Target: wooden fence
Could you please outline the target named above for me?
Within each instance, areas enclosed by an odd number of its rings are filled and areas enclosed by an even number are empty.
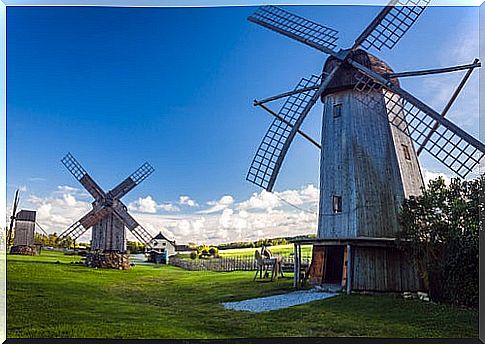
[[[242,271],[253,271],[257,270],[257,263],[254,257],[248,256],[233,256],[229,257],[224,257],[205,259],[194,259],[174,257],[169,257],[169,264],[175,266],[188,270],[195,271],[215,271],[219,272]],[[293,271],[293,257],[283,257],[283,261],[284,271]],[[307,257],[302,258],[302,263],[310,264],[311,259]]]

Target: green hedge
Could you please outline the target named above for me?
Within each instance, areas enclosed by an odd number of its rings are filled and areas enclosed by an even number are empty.
[[[399,237],[412,242],[402,246],[408,256],[416,265],[433,301],[469,306],[478,308],[479,282],[479,238],[480,224],[484,222],[479,213],[484,210],[483,194],[485,183],[485,177],[482,175],[474,180],[468,180],[452,179],[448,186],[442,177],[429,182],[428,186],[420,197],[412,197],[404,201],[400,214],[401,232]]]

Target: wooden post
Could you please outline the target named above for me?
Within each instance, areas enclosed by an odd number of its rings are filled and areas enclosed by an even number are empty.
[[[350,294],[351,293],[352,273],[352,267],[353,269],[351,262],[352,262],[352,258],[351,245],[349,244],[347,244],[347,289],[346,287],[347,294]]]
[[[298,277],[298,282],[300,285],[298,286],[301,286],[301,254],[301,244],[298,244],[298,271],[297,269]]]
[[[298,244],[294,243],[294,280],[293,285],[295,289],[298,288],[297,264],[297,258],[298,252],[297,245]]]

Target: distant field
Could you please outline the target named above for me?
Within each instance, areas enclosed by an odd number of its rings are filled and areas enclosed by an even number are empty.
[[[219,254],[223,256],[254,256],[256,250],[261,250],[261,248],[241,248],[237,249],[219,250]],[[294,248],[293,244],[289,244],[285,245],[271,246],[268,247],[272,254],[276,255],[285,256],[289,256],[293,254]],[[302,257],[311,257],[312,247],[311,245],[302,245],[301,249],[302,251]]]
[[[7,337],[142,338],[198,338],[320,336],[413,337],[478,337],[478,312],[454,307],[384,296],[342,295],[329,299],[265,313],[251,313],[225,310],[221,303],[292,291],[292,275],[273,282],[252,281],[253,272],[229,272],[187,271],[170,266],[137,265],[129,271],[93,269],[70,263],[79,261],[79,257],[64,255],[58,252],[42,251],[42,255],[36,257],[8,256],[7,273]]]

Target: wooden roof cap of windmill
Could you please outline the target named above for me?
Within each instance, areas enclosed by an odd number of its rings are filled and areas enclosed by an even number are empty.
[[[348,89],[353,89],[359,81],[356,77],[359,73],[357,69],[353,67],[348,63],[344,62],[335,75],[330,83],[322,94],[322,98],[329,94]],[[390,66],[382,60],[368,52],[361,49],[358,49],[350,52],[349,57],[353,60],[381,75],[392,74],[395,73]],[[336,57],[330,56],[326,61],[323,68],[323,75],[330,73],[339,61]],[[389,80],[396,86],[400,86],[399,82],[397,78],[390,78]]]

